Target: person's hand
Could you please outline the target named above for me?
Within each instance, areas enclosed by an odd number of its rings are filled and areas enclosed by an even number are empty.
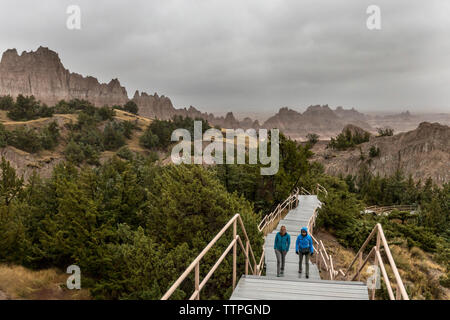
[[[310,257],[312,257],[314,253],[309,254],[312,256]]]
[[[297,250],[296,252],[297,256],[299,253]]]

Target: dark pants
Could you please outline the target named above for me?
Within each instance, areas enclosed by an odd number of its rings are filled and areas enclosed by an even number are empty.
[[[277,275],[280,275],[280,264],[281,266],[281,271],[284,271],[285,263],[285,257],[287,253],[287,251],[280,251],[276,249],[275,248],[275,252],[277,260]]]
[[[310,254],[309,252],[305,253],[299,252],[299,271],[303,270],[302,269],[302,266],[303,256],[305,256],[305,263],[306,275],[309,276],[309,260]]]

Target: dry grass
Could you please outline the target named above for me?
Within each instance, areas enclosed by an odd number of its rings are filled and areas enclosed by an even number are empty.
[[[322,231],[318,231],[315,235],[316,239],[322,241],[326,249],[328,254],[332,256],[334,268],[336,270],[342,269],[344,273],[352,261],[355,255],[354,251],[350,249],[345,248],[338,243],[337,239],[330,234],[326,232]],[[330,275],[325,272],[321,272],[322,279],[328,279]]]
[[[89,291],[85,289],[77,290],[69,290],[64,286],[69,275],[53,269],[37,271],[33,271],[20,266],[16,266],[0,265],[0,298],[13,299],[52,300],[83,300],[90,299]]]
[[[437,263],[432,259],[431,255],[416,247],[409,249],[402,239],[391,239],[398,244],[389,246],[398,270],[411,299],[435,299],[450,300],[450,290],[441,286],[438,279],[446,272],[445,268]],[[345,248],[338,243],[337,239],[327,232],[322,231],[318,231],[315,236],[317,240],[322,240],[327,251],[333,258],[335,271],[341,269],[345,272],[346,269],[355,257],[356,252],[350,249]],[[392,286],[396,287],[395,278],[386,256],[382,254],[385,268]],[[374,261],[371,259],[362,272],[361,281],[365,281],[369,275],[368,270],[369,265]],[[321,278],[328,279],[329,275],[325,272],[321,272]]]

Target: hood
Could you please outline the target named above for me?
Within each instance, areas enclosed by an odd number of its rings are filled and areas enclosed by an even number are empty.
[[[307,227],[303,227],[302,229],[301,227],[301,231],[305,231],[306,233],[307,234],[308,234],[308,230]]]

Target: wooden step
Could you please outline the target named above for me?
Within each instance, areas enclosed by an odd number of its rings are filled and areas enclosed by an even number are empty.
[[[233,300],[250,299],[265,300],[369,300],[367,288],[364,284],[356,282],[349,283],[345,281],[311,280],[297,280],[267,277],[248,277],[243,276],[240,280],[230,299]]]

